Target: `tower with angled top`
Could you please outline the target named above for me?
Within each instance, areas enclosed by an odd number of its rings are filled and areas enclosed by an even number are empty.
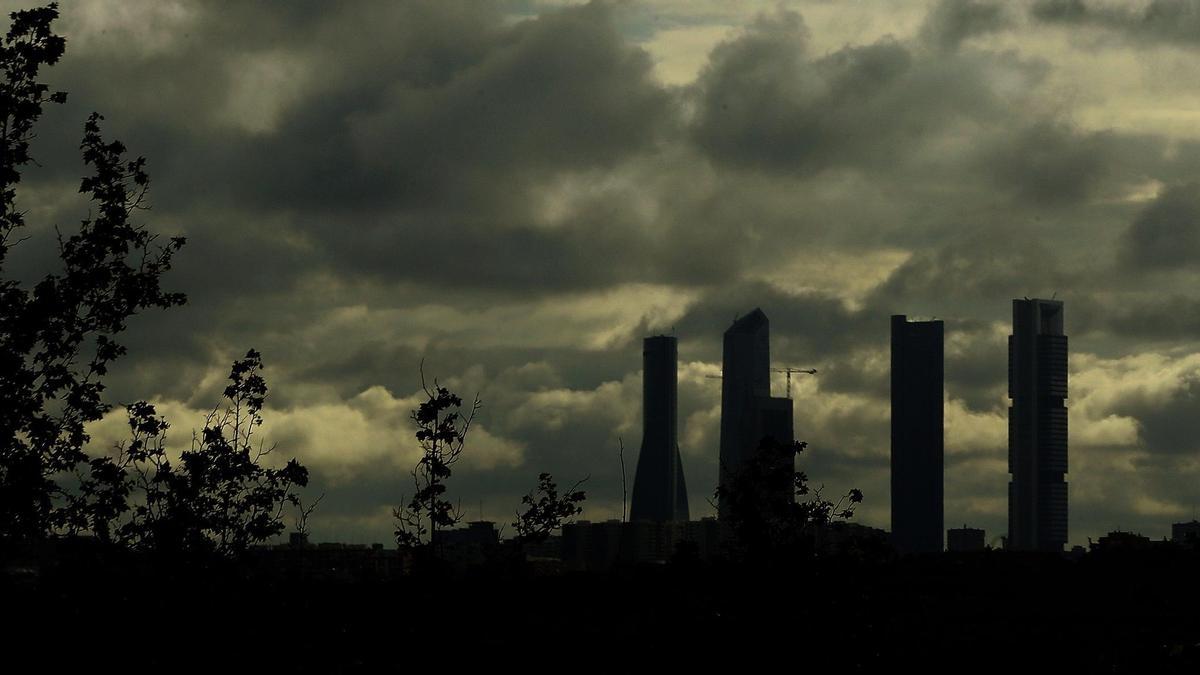
[[[724,334],[722,380],[719,482],[723,487],[748,457],[758,449],[765,436],[783,445],[789,445],[794,441],[792,399],[771,396],[770,377],[769,320],[761,309],[757,308],[737,319]],[[780,470],[791,470],[795,467],[790,458]],[[781,499],[793,499],[790,489]]]

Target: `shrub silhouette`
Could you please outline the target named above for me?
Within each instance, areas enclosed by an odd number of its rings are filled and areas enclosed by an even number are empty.
[[[517,517],[513,524],[516,532],[515,542],[518,546],[545,541],[553,532],[582,512],[581,504],[586,498],[585,492],[577,489],[584,481],[579,481],[561,495],[551,474],[543,472],[539,476],[537,488],[524,496],[521,503],[525,508],[517,513]]]
[[[169,426],[150,403],[140,402],[127,407],[132,439],[118,447],[117,457],[93,458],[91,477],[83,482],[80,494],[73,499],[71,530],[89,531],[102,540],[160,553],[236,557],[253,545],[279,534],[284,528],[282,513],[287,504],[300,505],[293,488],[308,485],[308,470],[292,458],[281,468],[264,467],[261,461],[275,449],[255,440],[254,433],[263,421],[261,413],[268,389],[261,372],[263,365],[260,354],[252,349],[232,366],[224,397],[226,402],[209,413],[200,434],[193,433],[191,448],[182,452],[178,464],[170,462],[165,439]]]
[[[730,481],[716,489],[715,497],[720,502],[726,515],[726,548],[733,559],[745,562],[762,563],[789,562],[818,553],[817,539],[823,529],[835,520],[847,520],[853,516],[854,507],[864,499],[861,490],[851,489],[836,502],[823,498],[820,489],[810,489],[806,473],[793,470],[795,457],[807,448],[806,442],[781,443],[770,437],[764,437],[755,453],[730,473]]]
[[[416,428],[415,437],[423,453],[411,472],[415,491],[407,503],[393,508],[396,541],[401,548],[414,549],[435,544],[437,530],[451,527],[462,520],[463,514],[446,497],[446,481],[452,474],[451,467],[460,459],[471,424],[482,405],[477,395],[466,414],[462,412],[463,400],[434,380],[432,386],[426,383],[422,367],[421,376],[422,391],[427,399],[409,414]]]

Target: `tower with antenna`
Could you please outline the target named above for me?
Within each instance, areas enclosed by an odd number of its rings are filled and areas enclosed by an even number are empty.
[[[1011,549],[1062,552],[1068,538],[1068,487],[1065,478],[1068,468],[1068,416],[1064,401],[1068,392],[1068,344],[1064,329],[1063,301],[1025,298],[1013,300],[1013,333],[1009,338],[1009,398],[1013,401],[1009,411],[1009,545]]]

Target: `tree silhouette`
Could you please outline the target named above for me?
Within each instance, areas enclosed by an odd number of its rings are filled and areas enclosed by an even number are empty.
[[[395,536],[399,547],[411,549],[434,543],[437,530],[448,528],[461,521],[463,514],[445,497],[446,489],[445,481],[451,476],[451,468],[458,460],[464,448],[468,431],[482,405],[477,395],[473,401],[468,412],[464,416],[462,399],[434,380],[432,386],[427,386],[422,367],[421,374],[422,390],[427,399],[409,414],[416,428],[415,437],[423,453],[411,472],[414,484],[414,494],[405,505],[394,507],[393,514],[396,525]]]
[[[722,505],[728,537],[727,548],[735,558],[750,562],[774,562],[787,561],[817,552],[816,539],[821,529],[835,520],[847,520],[853,516],[855,506],[863,500],[861,490],[851,489],[836,502],[823,498],[820,488],[810,489],[807,474],[793,469],[796,456],[808,448],[805,442],[781,443],[768,436],[763,438],[756,452],[730,473],[730,479],[716,490],[715,497]]]
[[[276,448],[255,440],[255,430],[263,424],[261,413],[268,389],[261,372],[263,365],[260,354],[252,349],[232,366],[223,407],[219,405],[207,414],[202,432],[193,433],[191,447],[181,453],[178,463],[171,463],[166,444],[167,423],[148,402],[139,402],[127,407],[132,439],[118,447],[117,457],[93,458],[91,476],[84,480],[79,495],[73,498],[71,513],[76,516],[68,524],[72,531],[89,531],[102,540],[161,553],[239,555],[252,546],[283,531],[283,509],[288,504],[300,506],[293,488],[308,485],[308,470],[292,458],[281,468],[264,467],[262,460]]]
[[[516,532],[515,540],[518,546],[545,541],[549,536],[563,524],[582,512],[581,504],[586,498],[585,492],[577,489],[586,479],[580,480],[564,493],[560,495],[551,474],[543,472],[539,475],[537,488],[524,496],[521,503],[525,507],[524,511],[518,511],[516,520],[513,524]]]
[[[310,532],[308,521],[312,514],[320,503],[325,498],[326,493],[322,492],[317,498],[306,506],[303,499],[297,494],[296,501],[297,513],[295,521],[295,534],[299,536],[302,542],[306,543]]]
[[[41,67],[55,64],[65,51],[65,39],[53,33],[51,23],[59,16],[55,3],[45,7],[11,13],[11,27],[0,43],[0,253],[0,539],[37,539],[85,518],[94,518],[116,505],[70,498],[71,474],[85,481],[94,474],[97,484],[112,483],[114,466],[90,461],[83,448],[89,439],[84,425],[101,418],[111,407],[102,400],[103,379],[110,365],[127,351],[114,338],[125,329],[128,318],[149,307],[167,308],[185,303],[184,294],[164,292],[158,283],[185,239],[175,236],[160,246],[157,235],[130,220],[142,208],[149,182],[143,157],[127,161],[122,143],[102,140],[99,114],[93,113],[86,122],[80,150],[92,174],[81,181],[80,192],[90,195],[95,210],[70,237],[59,234],[58,245],[62,268],[30,287],[2,275],[8,255],[19,242],[25,214],[16,205],[16,190],[23,168],[30,162],[29,143],[44,104],[65,102],[66,95],[38,81]],[[82,515],[71,510],[82,502],[93,512]]]

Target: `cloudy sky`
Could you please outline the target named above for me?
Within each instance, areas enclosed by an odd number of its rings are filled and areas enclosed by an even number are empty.
[[[165,285],[190,295],[188,306],[138,317],[126,335],[130,351],[109,380],[114,402],[150,398],[175,422],[171,440],[181,447],[219,396],[230,362],[252,346],[263,352],[271,391],[265,435],[313,469],[311,495],[328,493],[312,522],[315,540],[386,541],[416,453],[407,414],[418,400],[418,363],[465,396],[478,392],[486,405],[450,487],[471,516],[506,521],[541,470],[570,482],[589,475],[586,518],[621,514],[618,437],[624,438],[631,472],[640,436],[640,339],[671,330],[680,338],[680,439],[693,515],[707,515],[716,472],[719,380],[721,333],[735,316],[760,305],[771,319],[773,361],[821,371],[795,384],[796,436],[811,443],[802,467],[830,492],[862,488],[861,523],[889,527],[888,315],[946,320],[946,523],[985,527],[989,539],[1006,531],[1006,341],[1014,296],[1064,299],[1070,341],[1070,541],[1079,544],[1117,527],[1158,537],[1194,514],[1200,495],[1200,1],[1105,2],[1101,0],[728,2],[724,0],[206,3],[118,0],[63,3],[60,27],[68,54],[45,78],[70,98],[44,115],[20,201],[31,227],[13,264],[30,277],[53,268],[53,226],[68,227],[87,214],[75,193],[83,170],[77,147],[87,113],[103,112],[106,131],[149,159],[152,229],[190,239]],[[99,446],[121,435],[120,413],[93,428]]]

